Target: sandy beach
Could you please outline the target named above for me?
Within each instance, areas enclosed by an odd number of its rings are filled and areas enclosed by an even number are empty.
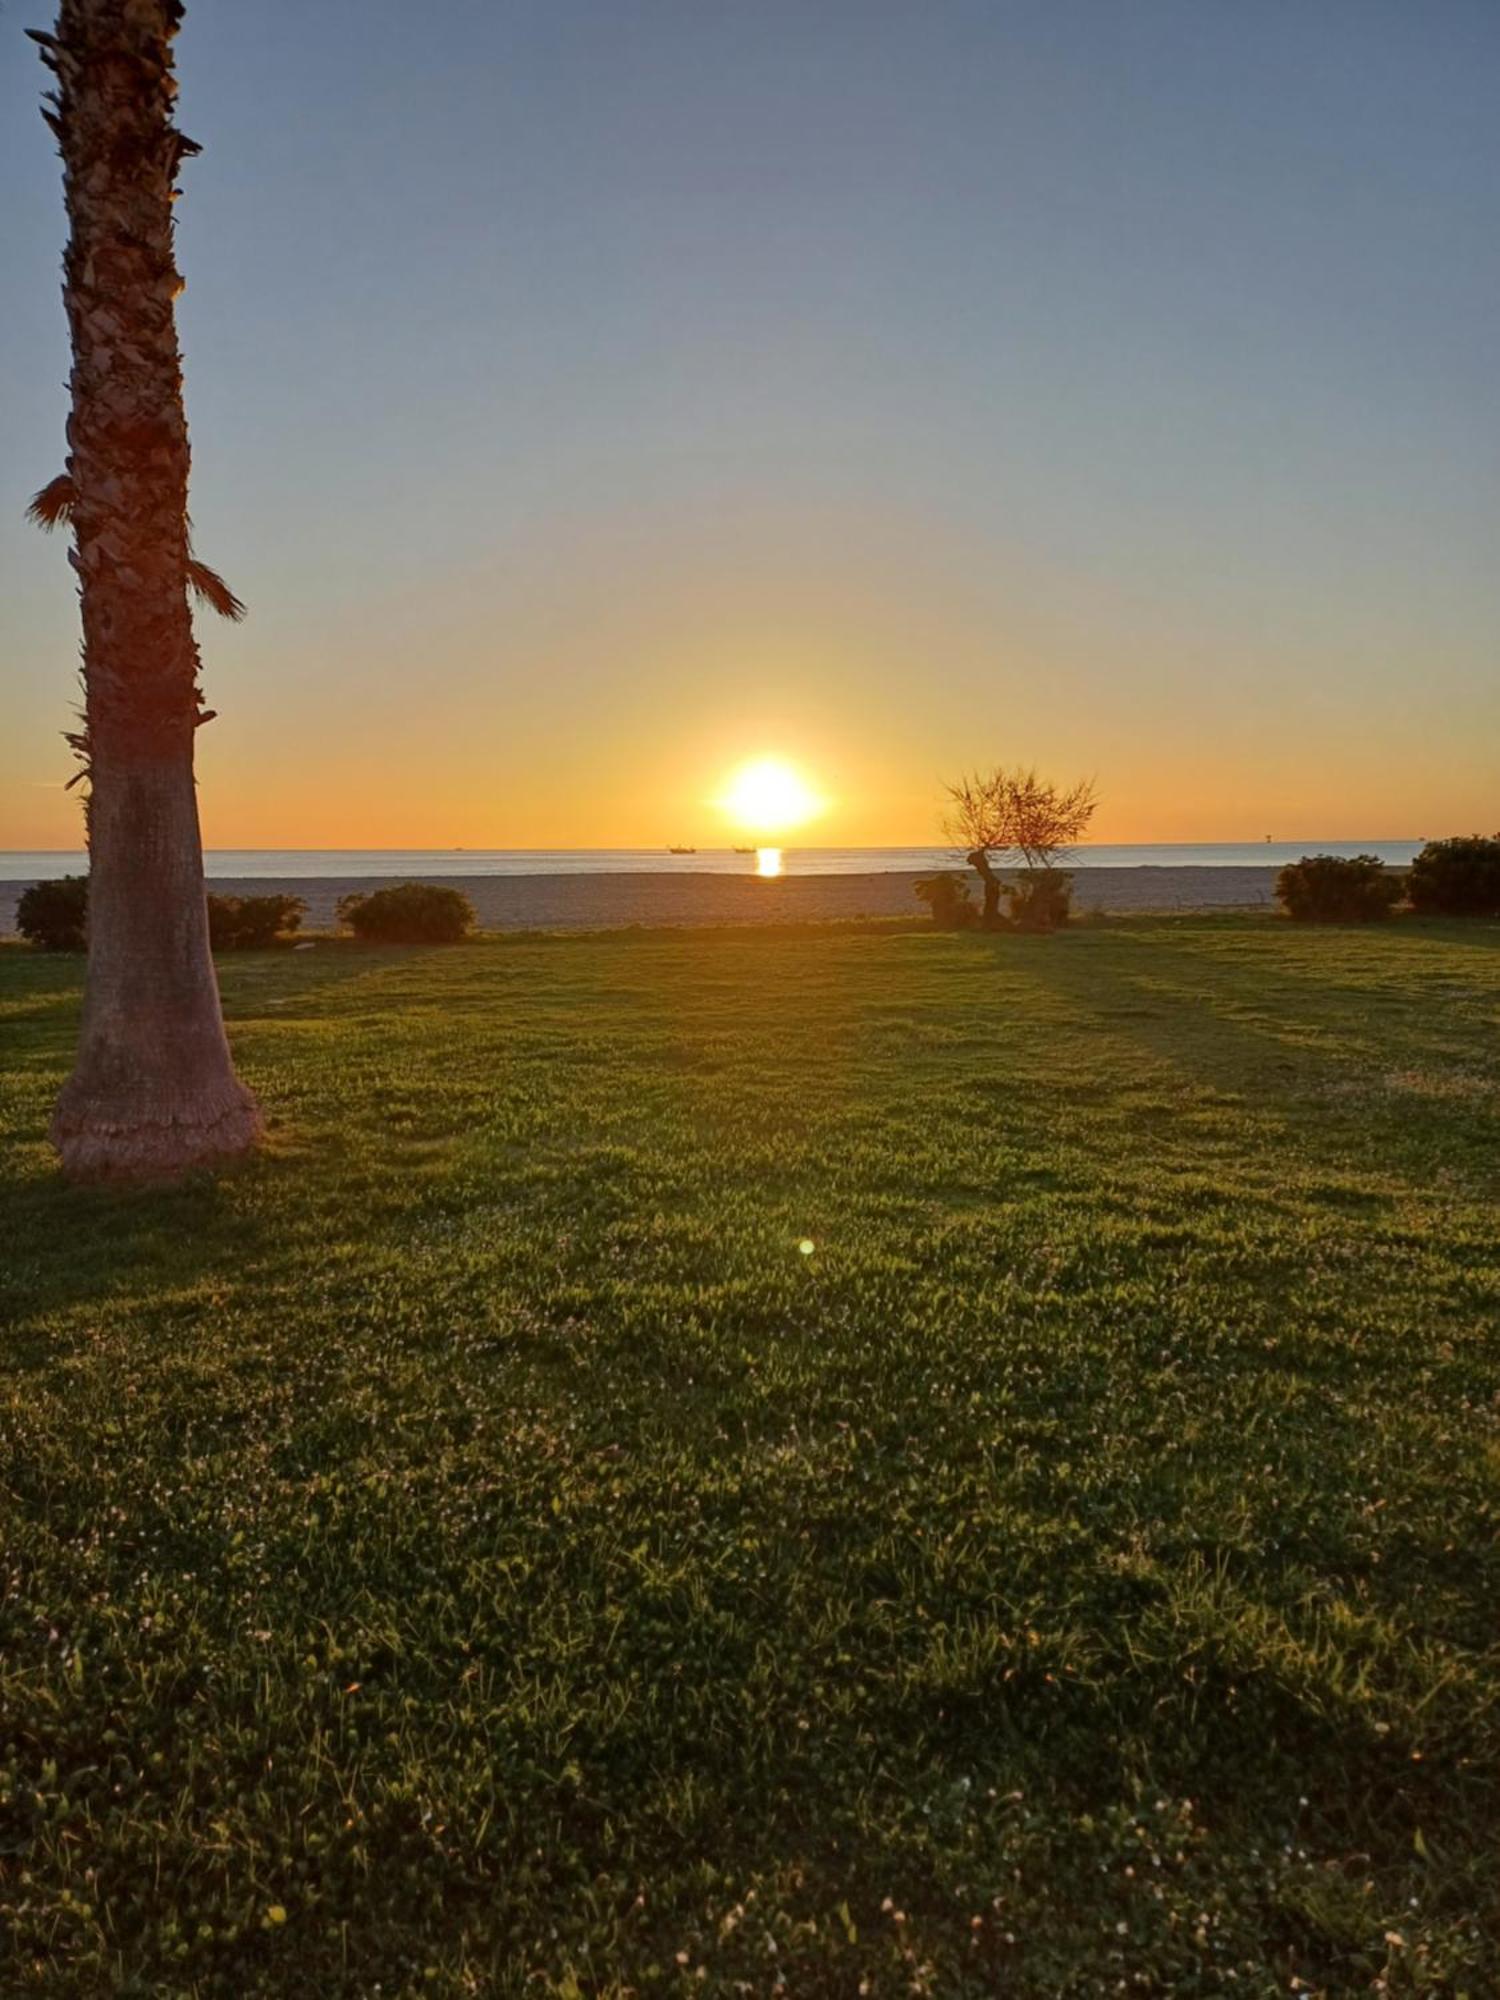
[[[483,930],[582,930],[645,926],[782,923],[921,916],[913,885],[921,876],[909,873],[791,875],[768,881],[748,875],[638,873],[634,874],[446,876],[444,881],[469,895]],[[1194,912],[1273,907],[1275,869],[1263,867],[1092,867],[1074,871],[1077,913]],[[212,891],[232,895],[293,894],[306,901],[305,929],[334,930],[336,905],[341,896],[405,877],[264,878],[219,878],[210,881]],[[13,931],[15,903],[26,883],[0,884],[0,928]]]

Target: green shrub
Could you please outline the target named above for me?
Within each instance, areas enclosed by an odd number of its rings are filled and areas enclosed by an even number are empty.
[[[1072,878],[1069,873],[1048,867],[1028,871],[1005,888],[1011,922],[1018,929],[1030,932],[1049,932],[1067,924],[1071,913]]]
[[[279,936],[296,932],[307,905],[303,899],[288,895],[271,895],[244,897],[223,896],[210,893],[207,898],[210,944],[214,951],[264,949],[273,945]]]
[[[88,876],[68,876],[31,884],[18,899],[15,917],[16,930],[33,945],[46,950],[78,952],[85,949],[88,899]]]
[[[1402,894],[1401,877],[1388,873],[1380,859],[1370,854],[1351,858],[1328,855],[1311,855],[1283,867],[1277,876],[1276,893],[1288,915],[1296,921],[1349,923],[1387,919]]]
[[[915,894],[927,905],[934,923],[939,929],[952,930],[973,927],[979,914],[971,899],[966,881],[957,873],[941,873],[917,882],[914,886]]]
[[[1415,909],[1427,913],[1470,916],[1500,916],[1500,835],[1489,838],[1476,835],[1429,842],[1411,865],[1407,881],[1408,894]]]
[[[366,941],[398,943],[454,943],[465,937],[475,922],[475,914],[468,897],[450,886],[412,882],[344,896],[336,907],[339,920]]]

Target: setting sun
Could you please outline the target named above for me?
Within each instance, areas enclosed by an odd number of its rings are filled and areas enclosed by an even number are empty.
[[[745,763],[732,774],[718,802],[743,830],[761,834],[780,833],[804,823],[821,809],[823,802],[790,763],[769,755]]]

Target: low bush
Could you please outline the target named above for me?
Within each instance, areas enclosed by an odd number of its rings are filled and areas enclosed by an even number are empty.
[[[475,911],[466,895],[450,886],[413,882],[345,896],[336,907],[339,920],[362,939],[374,942],[401,943],[443,943],[463,940],[475,923]]]
[[[1500,916],[1500,835],[1488,838],[1476,835],[1429,842],[1415,859],[1408,874],[1407,889],[1414,908],[1424,913],[1469,916]]]
[[[914,886],[916,896],[927,905],[934,923],[939,929],[952,930],[974,927],[979,914],[970,896],[967,884],[962,876],[954,873],[941,873],[917,882]]]
[[[210,944],[214,951],[264,949],[273,945],[279,936],[296,932],[307,905],[303,899],[288,895],[271,895],[244,897],[223,896],[210,893],[207,898]]]
[[[45,950],[78,952],[85,949],[88,899],[88,876],[68,876],[31,884],[19,897],[15,915],[16,930],[32,944]]]
[[[1302,922],[1364,922],[1386,919],[1402,895],[1401,877],[1389,873],[1377,856],[1342,857],[1330,855],[1310,855],[1283,867],[1277,876],[1276,893],[1288,916]]]
[[[1047,868],[1028,871],[1005,887],[1011,922],[1018,929],[1030,932],[1050,932],[1066,924],[1071,914],[1072,878],[1068,872]]]

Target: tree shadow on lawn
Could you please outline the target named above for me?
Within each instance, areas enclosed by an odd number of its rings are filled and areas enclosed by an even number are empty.
[[[303,999],[315,1000],[326,992],[354,984],[380,982],[417,962],[450,955],[454,947],[425,945],[373,945],[350,939],[320,939],[312,950],[294,948],[220,955],[216,963],[226,1020],[230,1028],[257,1018],[275,1019],[267,1003],[284,1003],[289,1009]]]
[[[276,1167],[278,1150],[307,1148],[295,1135],[274,1134],[268,1151],[239,1167],[196,1173],[175,1184],[143,1187],[75,1186],[65,1180],[45,1138],[52,1107],[72,1060],[81,1001],[83,965],[78,958],[16,952],[0,954],[0,976],[12,997],[0,1010],[7,1033],[3,1068],[4,1110],[0,1117],[0,1196],[10,1248],[0,1272],[0,1326],[8,1331],[10,1363],[35,1366],[57,1357],[71,1310],[86,1302],[125,1302],[147,1290],[181,1296],[216,1278],[239,1289],[271,1251],[267,1228],[276,1218],[245,1192]],[[257,1034],[290,1016],[298,1001],[386,970],[416,952],[383,953],[376,964],[367,950],[298,956],[282,951],[250,955],[222,971],[229,1031],[253,1084]],[[273,988],[288,998],[287,1017],[263,1007]]]
[[[274,951],[232,955],[219,961],[225,1015],[237,1064],[261,1099],[269,1130],[264,1148],[244,1162],[153,1187],[75,1186],[64,1179],[45,1136],[52,1107],[72,1060],[82,993],[81,958],[0,952],[0,1025],[16,1025],[0,1064],[0,1199],[11,1247],[0,1271],[0,1316],[12,1364],[42,1366],[89,1337],[77,1309],[95,1306],[113,1318],[147,1295],[188,1303],[198,1294],[241,1295],[268,1276],[281,1277],[309,1243],[342,1232],[354,1174],[369,1226],[369,1159],[351,1130],[336,1042],[346,1049],[377,1020],[421,1046],[432,1037],[430,1016],[412,1009],[403,978],[427,960],[450,957],[452,947],[378,946],[338,940],[315,952]],[[379,1180],[403,1188],[414,1162],[425,1166],[436,1142],[386,1104],[380,1115]],[[369,1003],[339,1001],[353,987],[367,990]]]
[[[1264,928],[1258,931],[1173,928],[1121,941],[1139,969],[1156,975],[1172,998],[1211,997],[1218,1011],[1277,1035],[1287,1046],[1309,1047],[1350,1062],[1384,1053],[1394,1032],[1435,1059],[1452,1047],[1457,1037],[1483,1035],[1500,1009],[1500,967],[1492,963],[1493,944],[1480,944],[1481,926],[1444,925]]]
[[[1103,977],[1092,954],[1063,948],[1035,951],[1024,968],[1038,985],[1090,1016],[1128,1051],[1133,1046],[1256,1119],[1258,1139],[1271,1120],[1288,1153],[1335,1172],[1350,1188],[1374,1175],[1426,1192],[1438,1172],[1474,1182],[1476,1193],[1492,1177],[1500,1141],[1496,1109],[1500,1081],[1477,1017],[1455,1029],[1454,1018],[1408,986],[1349,987],[1331,966],[1327,980],[1287,967],[1279,957],[1248,966],[1243,958],[1225,959],[1211,947],[1216,940],[1169,934],[1111,939],[1112,976]],[[1157,1120],[1175,1123],[1170,1105],[1155,1107]],[[1456,1050],[1479,1067],[1454,1069]]]
[[[125,1306],[144,1293],[187,1294],[218,1278],[238,1290],[267,1250],[259,1217],[232,1198],[233,1177],[198,1175],[174,1187],[130,1191],[71,1186],[54,1170],[17,1179],[8,1174],[0,1179],[0,1195],[18,1247],[7,1259],[0,1280],[0,1325],[6,1328],[5,1362],[11,1367],[47,1366],[87,1342],[93,1331],[74,1310],[82,1305]]]

